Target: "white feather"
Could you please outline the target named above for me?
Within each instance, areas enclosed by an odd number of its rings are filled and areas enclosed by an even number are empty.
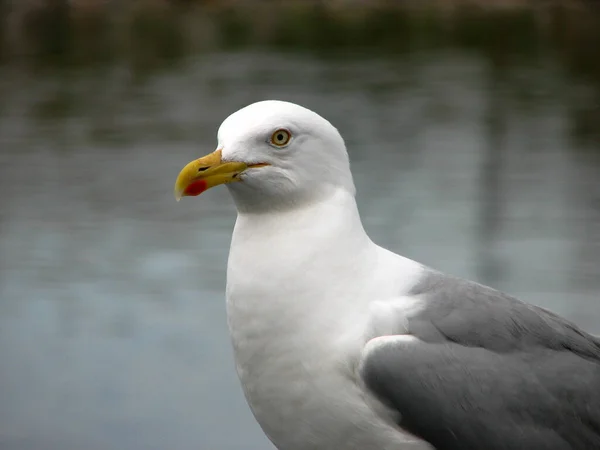
[[[270,163],[269,167],[251,169],[243,174],[242,182],[229,185],[239,213],[233,234],[227,272],[227,310],[238,373],[247,399],[262,428],[280,450],[431,449],[429,445],[400,430],[384,407],[363,390],[357,377],[358,363],[365,344],[374,337],[391,331],[401,323],[403,314],[412,314],[420,308],[418,301],[406,295],[422,275],[421,265],[375,245],[365,233],[357,209],[347,152],[342,138],[331,124],[313,112],[294,104],[269,101],[250,105],[227,118],[219,129],[219,143],[224,159]],[[268,143],[269,135],[279,127],[292,131],[293,139],[287,147],[279,150]]]

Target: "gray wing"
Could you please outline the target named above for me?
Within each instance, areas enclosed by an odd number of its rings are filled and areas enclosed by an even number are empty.
[[[412,294],[423,297],[428,307],[408,322],[409,333],[417,338],[414,342],[398,341],[376,346],[362,357],[361,374],[365,385],[384,402],[400,413],[399,425],[431,443],[438,450],[564,450],[600,450],[600,340],[551,312],[525,303],[482,285],[432,272]]]

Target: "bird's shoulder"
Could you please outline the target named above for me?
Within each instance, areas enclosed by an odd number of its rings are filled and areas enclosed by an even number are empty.
[[[546,309],[522,301],[512,296],[487,286],[432,270],[427,270],[424,276],[411,290],[410,296],[421,300],[422,307],[419,312],[407,318],[407,333],[427,342],[440,342],[447,341],[470,347],[479,347],[498,352],[518,351],[531,346],[545,347],[553,350],[570,351],[582,357],[600,361],[600,339],[582,330],[575,324]]]

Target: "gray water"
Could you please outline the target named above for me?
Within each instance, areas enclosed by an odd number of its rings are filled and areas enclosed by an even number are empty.
[[[453,274],[474,279],[553,310],[593,332],[600,333],[600,146],[574,133],[573,106],[589,96],[589,85],[574,81],[552,60],[513,69],[510,74],[494,72],[486,59],[467,51],[447,50],[420,52],[401,59],[378,56],[334,59],[251,49],[190,55],[139,81],[126,64],[111,64],[101,70],[36,70],[16,64],[2,67],[0,81],[0,447],[4,450],[271,449],[245,402],[235,374],[224,309],[225,265],[236,211],[224,187],[176,204],[171,193],[175,178],[182,165],[215,149],[217,125],[229,114],[250,102],[270,98],[289,100],[313,108],[339,128],[349,147],[363,222],[375,241],[397,252]]]

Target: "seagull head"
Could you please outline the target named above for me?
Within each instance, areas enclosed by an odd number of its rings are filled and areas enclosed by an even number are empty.
[[[271,100],[254,103],[235,112],[225,119],[219,128],[217,148],[214,152],[188,163],[181,171],[175,183],[175,196],[177,200],[185,196],[196,196],[216,185],[227,184],[239,211],[256,212],[299,207],[308,202],[320,201],[339,189],[345,189],[354,194],[354,188],[347,151],[342,137],[333,125],[315,112],[293,103]]]

